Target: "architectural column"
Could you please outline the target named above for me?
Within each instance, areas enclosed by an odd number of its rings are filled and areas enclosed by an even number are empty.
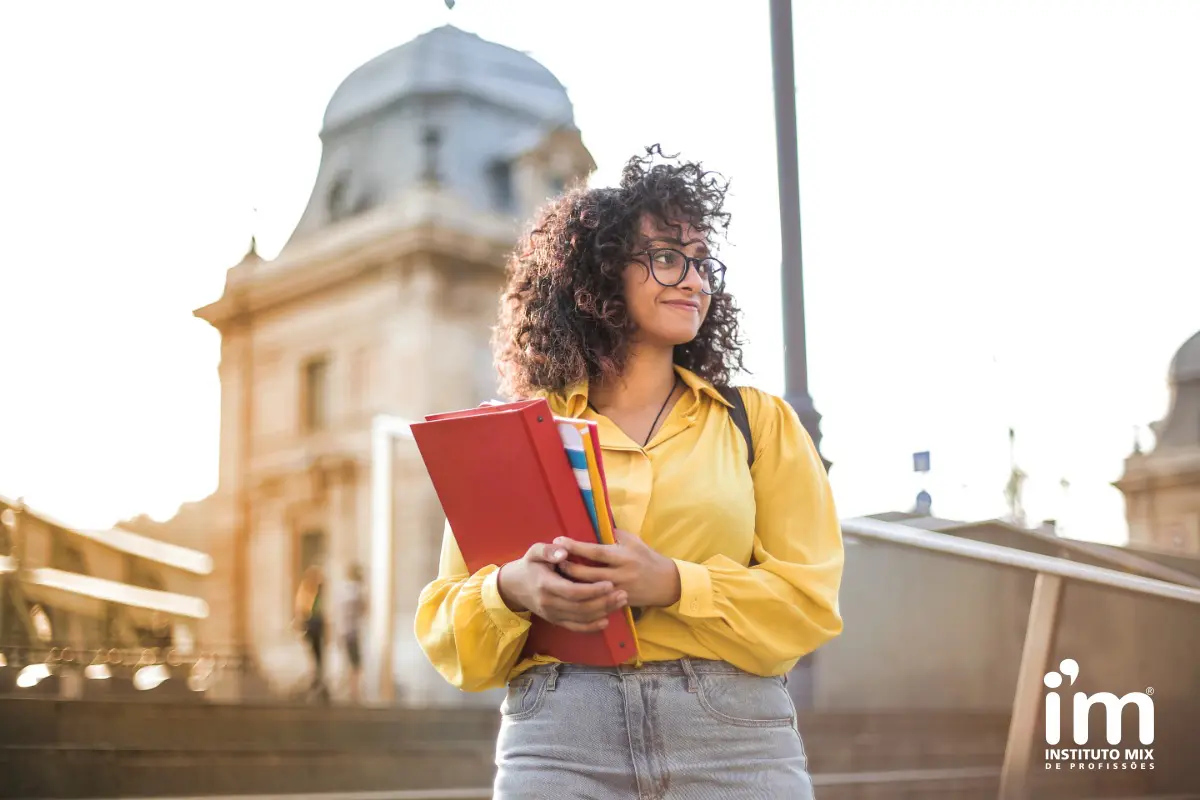
[[[238,428],[237,507],[233,539],[232,570],[233,587],[232,624],[235,652],[241,661],[243,677],[256,670],[250,654],[247,617],[249,611],[248,572],[249,548],[253,525],[253,486],[252,463],[254,431],[254,332],[252,317],[242,313],[236,326],[239,330],[240,350]]]

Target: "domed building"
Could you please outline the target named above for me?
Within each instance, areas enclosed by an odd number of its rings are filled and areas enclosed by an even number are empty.
[[[574,126],[572,105],[563,86],[545,67],[519,52],[446,25],[379,56],[353,71],[333,94],[324,115],[322,159],[311,199],[283,253],[287,254],[342,221],[397,203],[415,189],[437,187],[465,202],[473,210],[509,219],[526,216],[538,203],[595,167]]]
[[[252,245],[242,262],[229,269],[222,297],[194,313],[221,333],[221,416],[218,490],[161,529],[163,538],[199,541],[215,558],[204,641],[243,655],[271,693],[286,694],[302,685],[309,668],[307,652],[291,624],[298,579],[310,564],[324,567],[333,627],[328,653],[334,684],[344,665],[336,645],[340,595],[349,566],[361,563],[368,573],[390,569],[395,593],[394,687],[401,698],[417,702],[458,701],[421,655],[411,631],[419,589],[436,574],[444,518],[415,446],[405,441],[394,446],[394,563],[371,563],[371,429],[377,414],[416,419],[434,411],[473,406],[495,394],[488,343],[507,257],[522,222],[544,201],[596,167],[574,124],[572,104],[560,81],[529,56],[447,25],[368,61],[345,79],[328,103],[321,134],[322,154],[310,201],[277,259],[261,259]],[[365,642],[370,659],[380,643]]]
[[[1135,451],[1126,461],[1124,476],[1115,484],[1125,496],[1131,544],[1140,545],[1154,549],[1200,555],[1200,331],[1182,345],[1171,362],[1169,377],[1171,393],[1168,413],[1164,419],[1151,425],[1156,438],[1155,446],[1150,453]]]

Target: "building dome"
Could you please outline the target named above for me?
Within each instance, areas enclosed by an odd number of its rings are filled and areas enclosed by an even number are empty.
[[[1172,361],[1170,371],[1170,379],[1172,383],[1179,384],[1200,381],[1200,332],[1197,332],[1181,346]]]
[[[548,69],[523,53],[447,25],[426,33],[363,64],[346,77],[328,103],[321,135],[322,155],[309,202],[284,249],[329,232],[335,225],[379,215],[412,194],[434,192],[457,198],[477,214],[522,218],[559,186],[595,168],[574,123],[572,104],[563,86]],[[392,224],[408,225],[396,213],[391,213]]]
[[[573,107],[564,87],[551,72],[528,55],[448,25],[430,31],[367,62],[350,74],[333,94],[325,112],[324,129],[329,132],[411,96],[444,94],[473,96],[530,114],[546,125],[573,125]]]

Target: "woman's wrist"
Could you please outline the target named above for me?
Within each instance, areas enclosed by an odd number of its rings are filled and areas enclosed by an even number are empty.
[[[509,609],[515,613],[523,613],[529,610],[523,605],[512,591],[514,582],[513,569],[516,562],[510,562],[501,566],[497,573],[497,590],[502,600]]]
[[[678,567],[673,559],[662,556],[661,575],[659,582],[661,593],[658,602],[654,604],[658,607],[670,607],[679,601],[681,594],[681,580]]]

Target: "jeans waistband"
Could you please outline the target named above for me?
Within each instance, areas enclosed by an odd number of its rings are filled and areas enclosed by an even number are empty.
[[[678,660],[645,662],[639,667],[631,665],[623,665],[611,667],[566,663],[543,664],[529,669],[529,673],[550,672],[557,674],[578,674],[583,673],[620,675],[625,674],[693,675],[698,674],[751,674],[727,662],[701,659],[683,658]]]

